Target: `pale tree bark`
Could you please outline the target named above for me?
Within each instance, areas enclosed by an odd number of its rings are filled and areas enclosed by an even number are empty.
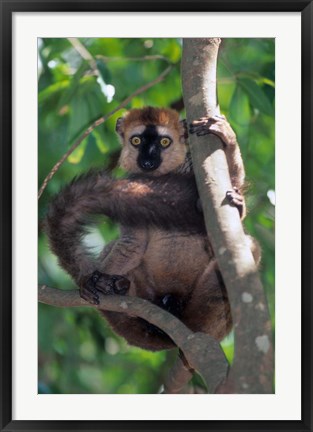
[[[231,306],[235,333],[235,350],[234,361],[227,379],[219,389],[220,393],[272,393],[273,373],[273,360],[271,326],[265,295],[250,248],[246,242],[244,233],[237,209],[225,203],[226,192],[232,188],[226,159],[220,139],[213,135],[200,136],[190,135],[190,145],[197,185],[202,203],[207,231],[226,285]],[[182,72],[183,92],[188,124],[202,116],[219,114],[216,92],[216,68],[218,51],[220,42],[219,38],[199,39],[184,39],[183,44]]]
[[[190,330],[176,317],[148,301],[137,297],[114,295],[99,295],[100,305],[92,305],[80,297],[79,290],[70,290],[68,291],[52,288],[45,285],[38,286],[38,298],[39,302],[58,307],[76,307],[86,306],[106,310],[125,313],[142,318],[153,324],[165,332],[174,342],[181,351],[189,367],[197,371],[202,377],[210,393],[213,393],[226,376],[228,365],[219,343],[210,336],[199,332],[195,333]],[[181,392],[192,376],[192,374],[179,358],[178,358],[167,379],[165,385],[165,393],[174,393]]]
[[[169,372],[164,385],[164,389],[163,393],[170,394],[187,393],[188,382],[192,379],[193,374],[187,366],[183,362],[181,358],[178,355],[173,366]],[[225,377],[226,375],[226,368],[225,370]]]

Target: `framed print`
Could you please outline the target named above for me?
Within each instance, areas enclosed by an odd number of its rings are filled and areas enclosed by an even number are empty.
[[[1,257],[1,430],[312,430],[311,323],[311,169],[312,3],[275,1],[171,3],[1,1],[2,54],[1,231],[2,242]]]

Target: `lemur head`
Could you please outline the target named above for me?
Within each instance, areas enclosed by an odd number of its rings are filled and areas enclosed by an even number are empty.
[[[183,121],[179,121],[179,116],[176,111],[169,109],[147,107],[140,109],[133,109],[127,112],[125,116],[117,120],[116,126],[116,130],[120,137],[123,146],[118,164],[127,171],[131,173],[145,172],[154,175],[160,175],[173,171],[183,163],[187,152],[186,129]]]

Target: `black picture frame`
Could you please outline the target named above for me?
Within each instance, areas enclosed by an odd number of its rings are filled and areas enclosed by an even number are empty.
[[[312,51],[313,27],[313,2],[301,0],[296,1],[282,0],[247,0],[239,1],[235,0],[197,1],[174,0],[144,1],[96,0],[87,2],[82,0],[70,1],[57,0],[53,2],[40,0],[28,1],[0,0],[1,12],[1,119],[0,127],[1,133],[0,159],[1,163],[1,252],[0,327],[1,366],[0,371],[0,431],[91,431],[133,431],[149,430],[165,432],[171,430],[190,431],[194,430],[209,431],[229,431],[238,430],[261,431],[313,431],[312,414],[312,309],[312,256],[311,252],[312,236],[312,155],[313,133],[312,129],[313,61]],[[302,22],[302,140],[302,241],[302,398],[302,419],[298,421],[56,421],[12,421],[12,298],[11,294],[12,278],[12,95],[12,16],[14,12],[79,12],[101,11],[128,12],[209,12],[301,12]],[[289,109],[292,117],[292,101]],[[295,143],[295,152],[299,150]]]

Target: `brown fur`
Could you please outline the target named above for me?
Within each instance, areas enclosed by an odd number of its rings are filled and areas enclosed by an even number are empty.
[[[124,131],[131,126],[140,124],[141,125],[154,125],[169,126],[175,129],[179,133],[180,129],[179,120],[179,115],[176,111],[168,109],[160,108],[146,107],[142,109],[132,109],[125,115],[124,120]]]
[[[127,179],[115,180],[103,173],[90,173],[74,181],[60,192],[50,206],[46,221],[46,228],[52,249],[57,255],[61,264],[72,276],[80,288],[82,297],[92,302],[97,302],[97,291],[114,293],[124,289],[130,283],[128,295],[147,299],[174,314],[192,330],[205,332],[220,340],[229,332],[232,324],[230,309],[226,290],[204,227],[203,215],[197,210],[198,195],[193,174],[179,174],[186,172],[183,168],[187,147],[182,138],[184,132],[177,113],[170,110],[148,108],[141,110],[132,110],[117,124],[117,129],[124,143],[120,163],[134,174]],[[136,159],[139,150],[130,146],[127,133],[134,127],[151,124],[169,127],[173,138],[172,145],[162,153],[162,163],[154,172],[140,175]],[[102,311],[114,330],[131,344],[147,349],[156,350],[171,348],[173,343],[167,335],[142,319],[110,311]],[[121,237],[107,246],[95,260],[84,247],[81,238],[91,215],[104,214],[121,223]],[[241,189],[244,179],[244,171],[238,145],[233,141],[225,148],[230,174],[234,185]],[[257,263],[259,260],[259,251],[253,239],[248,238]],[[232,131],[226,123],[225,131]],[[119,279],[114,279],[112,275],[119,275]]]

